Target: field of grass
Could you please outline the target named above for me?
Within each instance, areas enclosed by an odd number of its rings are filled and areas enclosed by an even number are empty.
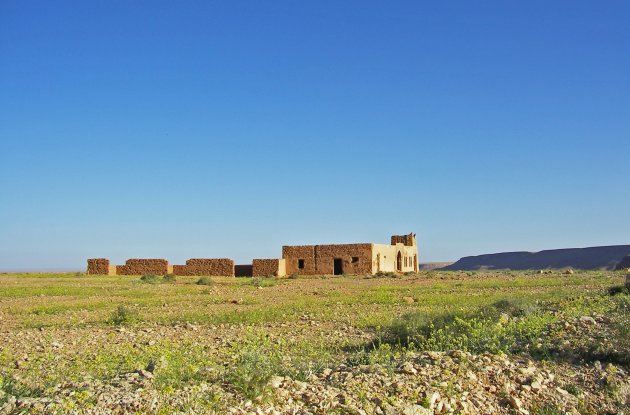
[[[0,333],[4,339],[0,347],[0,407],[11,398],[56,396],[70,384],[78,392],[57,397],[53,407],[61,413],[88,410],[98,405],[93,386],[80,386],[117,379],[122,375],[149,368],[152,375],[151,391],[157,404],[151,412],[220,412],[239,399],[262,399],[271,376],[278,375],[305,380],[333,365],[392,360],[409,350],[464,350],[474,353],[524,354],[545,361],[608,361],[625,368],[630,362],[627,357],[630,296],[625,292],[609,296],[609,288],[623,285],[623,273],[602,271],[541,274],[533,272],[451,272],[429,271],[411,275],[381,278],[367,276],[282,279],[178,277],[174,279],[68,274],[0,274]],[[560,341],[567,335],[554,324],[586,316],[604,316],[610,321],[604,334],[608,341],[583,339],[568,346]]]

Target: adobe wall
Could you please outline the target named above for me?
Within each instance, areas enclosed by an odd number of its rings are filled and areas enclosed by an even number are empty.
[[[317,271],[315,257],[315,245],[309,245],[307,246],[283,246],[282,251],[282,256],[286,263],[286,273],[289,275],[295,273],[302,275],[316,275]],[[298,267],[298,259],[304,259],[304,268],[300,269]]]
[[[270,276],[283,277],[287,275],[286,270],[286,263],[285,259],[254,259],[252,263],[252,276],[256,277],[265,276]]]
[[[95,258],[87,260],[87,275],[116,275],[116,267],[110,264],[109,259],[103,258]]]
[[[124,265],[116,266],[116,275],[142,275],[146,274],[165,275],[173,272],[173,267],[169,266],[168,261],[164,259],[128,259]]]
[[[316,245],[317,269],[318,273],[323,274],[334,274],[334,259],[338,258],[342,260],[342,272],[345,274],[359,275],[360,274],[372,274],[372,244],[338,244],[336,245]]]
[[[235,276],[234,263],[233,259],[221,258],[219,259],[190,259],[186,261],[186,265],[174,265],[172,271],[175,275],[188,276]]]
[[[372,244],[335,244],[333,245],[289,246],[283,246],[283,257],[286,262],[286,273],[290,275],[294,273],[301,275],[319,275],[334,274],[334,259],[338,258],[342,260],[343,273],[348,274],[372,274]],[[304,260],[304,267],[299,269],[299,259]]]

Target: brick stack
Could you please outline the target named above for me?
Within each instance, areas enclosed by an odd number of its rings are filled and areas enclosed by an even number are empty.
[[[173,272],[175,275],[190,276],[235,276],[234,265],[234,261],[226,258],[221,258],[217,259],[190,259],[186,261],[186,265],[173,265]]]
[[[115,266],[117,275],[142,275],[146,274],[165,275],[172,272],[172,267],[170,267],[167,260],[163,259],[128,259],[124,265]]]

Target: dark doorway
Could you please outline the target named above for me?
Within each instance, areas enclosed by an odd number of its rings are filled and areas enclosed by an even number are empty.
[[[334,275],[342,275],[343,273],[343,263],[341,258],[334,258]]]
[[[397,263],[396,270],[399,272],[403,271],[402,270],[402,257],[401,252],[398,252],[397,257]]]

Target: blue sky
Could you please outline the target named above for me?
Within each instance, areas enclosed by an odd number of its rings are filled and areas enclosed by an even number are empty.
[[[0,269],[82,269],[87,257],[108,257],[118,264],[131,257],[163,257],[176,264],[192,257],[231,257],[241,264],[259,257],[279,257],[282,244],[388,242],[390,234],[417,232],[422,261],[443,261],[480,253],[630,243],[630,169],[630,3],[623,1],[442,2],[154,1],[2,1],[0,10]]]

